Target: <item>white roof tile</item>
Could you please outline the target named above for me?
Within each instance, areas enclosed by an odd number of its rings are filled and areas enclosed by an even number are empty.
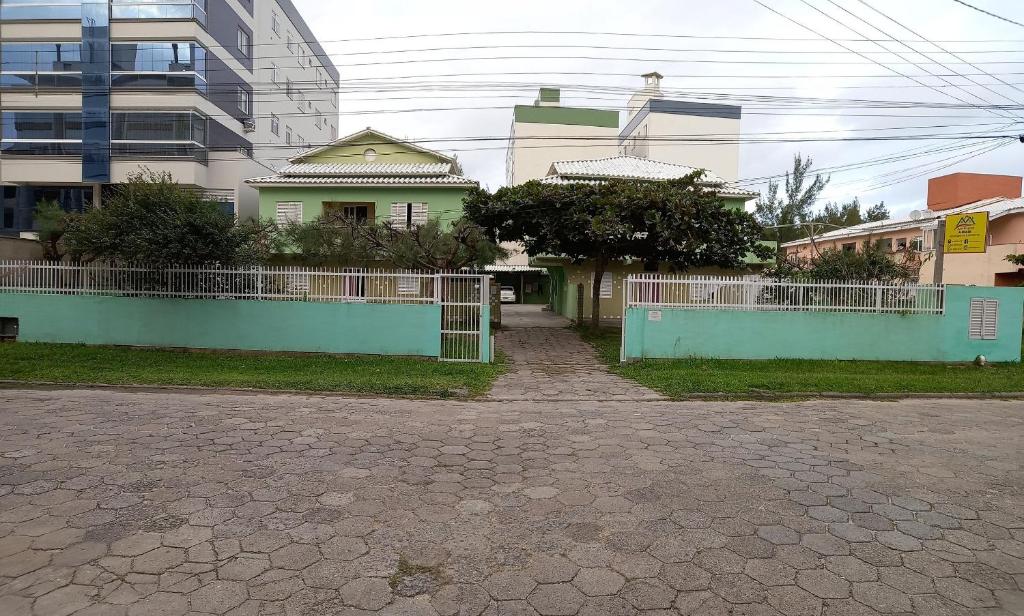
[[[301,163],[288,165],[279,170],[279,175],[292,176],[407,176],[446,175],[451,173],[453,164],[446,162],[437,163]]]
[[[542,183],[561,184],[587,182],[596,182],[607,179],[630,179],[654,181],[684,178],[699,169],[695,167],[630,156],[618,156],[608,158],[587,160],[557,161],[552,164],[549,175],[541,179]],[[705,170],[702,183],[721,187],[718,192],[721,196],[756,197],[758,193],[748,191],[728,183],[712,172]]]
[[[694,167],[630,156],[618,156],[607,158],[588,160],[556,161],[551,165],[555,175],[566,177],[635,179],[652,180],[665,180],[682,178],[699,169]],[[723,179],[709,171],[705,171],[704,182],[717,184],[724,183]]]
[[[978,201],[958,207],[938,211],[926,210],[916,211],[916,217],[910,216],[866,223],[832,231],[815,236],[815,241],[825,241],[859,236],[878,232],[893,231],[915,228],[921,228],[933,222],[936,218],[971,212],[988,212],[990,221],[1009,214],[1024,213],[1024,198],[1011,199],[1000,197]],[[808,238],[782,244],[782,247],[802,245],[811,242]]]
[[[471,187],[479,185],[476,181],[460,176],[448,174],[438,175],[405,176],[387,175],[365,176],[298,176],[276,175],[247,179],[246,183],[252,185],[329,185],[343,186],[356,185],[374,186],[389,185],[429,185]]]

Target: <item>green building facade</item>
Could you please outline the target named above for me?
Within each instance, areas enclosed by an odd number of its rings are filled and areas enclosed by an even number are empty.
[[[324,216],[334,216],[381,223],[388,221],[405,228],[436,218],[447,226],[462,216],[463,199],[478,183],[461,175],[461,168],[454,158],[368,128],[322,147],[307,151],[291,159],[290,164],[271,176],[250,179],[246,182],[259,190],[259,217],[285,224],[292,222],[308,222]]]

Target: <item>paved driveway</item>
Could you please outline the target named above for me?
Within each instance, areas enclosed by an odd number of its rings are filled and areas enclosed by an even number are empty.
[[[1004,615],[1024,613],[1024,453],[1024,410],[1019,402],[976,401],[748,403],[608,402],[433,402],[302,397],[79,392],[0,391],[0,615],[34,614],[360,614],[362,610],[393,614],[735,614],[846,615],[892,613]]]
[[[598,359],[595,350],[571,330],[567,319],[543,310],[537,305],[503,305],[502,329],[496,333],[496,346],[504,352],[509,365],[509,371],[497,380],[488,397],[495,400],[534,400],[557,401],[607,400],[651,400],[663,398],[660,394],[609,372]]]

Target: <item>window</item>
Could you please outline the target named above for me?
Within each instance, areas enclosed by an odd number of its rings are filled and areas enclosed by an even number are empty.
[[[286,126],[285,131],[285,141],[287,145],[292,145],[293,141],[293,137],[292,130],[290,126]]]
[[[276,205],[276,222],[281,225],[285,225],[293,223],[301,223],[303,219],[303,202],[278,202]]]
[[[279,28],[280,28],[279,20],[278,16],[276,12],[272,12],[272,31],[276,34],[280,34]]]
[[[279,71],[278,67],[275,63],[271,63],[271,81],[275,84],[279,84]]]
[[[250,57],[251,52],[250,35],[239,27],[237,34],[237,47],[239,52],[245,57]]]
[[[893,238],[885,238],[880,240],[879,240],[878,244],[881,249],[885,251],[891,252],[893,249]]]
[[[81,155],[82,114],[78,112],[49,112],[3,111],[0,115],[0,151],[11,154],[30,155]]]
[[[249,92],[240,86],[239,85],[237,92],[237,105],[239,110],[243,113],[247,115],[251,114],[250,96]]]
[[[841,245],[844,252],[855,252],[856,250],[856,243],[845,243]]]
[[[428,216],[428,205],[425,203],[392,203],[390,219],[393,225],[401,229],[410,229],[414,227],[426,223]]]
[[[271,114],[270,125],[270,129],[272,134],[276,136],[280,136],[280,132],[279,117],[275,114]]]
[[[328,202],[323,202],[323,217],[328,220],[333,220],[338,221],[342,220],[360,222],[365,222],[374,218],[374,203]]]
[[[419,277],[412,275],[414,276],[398,276],[398,293],[407,295],[419,293]]]
[[[377,156],[377,152],[372,148],[368,148],[363,152],[365,162],[372,162],[376,160]]]
[[[912,250],[919,252],[923,250],[923,237],[921,236],[913,238],[910,244]]]
[[[295,48],[293,44],[292,37],[291,33],[289,31],[286,37],[286,47],[289,52],[293,54],[295,53]]]
[[[0,88],[36,87],[47,88],[81,87],[81,43],[4,43],[0,46]]]
[[[316,109],[315,112],[315,120],[314,118],[315,125],[317,129],[321,129],[322,127],[322,117],[319,111],[319,109]]]
[[[896,250],[898,251],[905,251],[908,245],[907,238],[899,238],[895,240]]]
[[[81,0],[19,0],[15,1],[3,0],[0,4],[0,19],[9,20],[71,20],[80,21],[82,13]]]
[[[188,42],[147,42],[113,43],[111,47],[111,86],[129,88],[154,88],[193,87],[203,92],[207,90],[206,73],[207,50],[200,45]]]
[[[110,117],[111,155],[134,158],[167,157],[189,157],[205,163],[207,159],[207,118],[195,112],[113,112]]]
[[[969,340],[993,340],[997,339],[998,323],[999,301],[995,299],[979,298],[972,298],[970,303],[969,320]]]
[[[613,297],[613,290],[614,274],[607,272],[603,274],[600,284],[600,299],[608,299]]]
[[[292,81],[290,78],[286,77],[286,94],[290,99],[294,100],[295,92],[293,88]]]

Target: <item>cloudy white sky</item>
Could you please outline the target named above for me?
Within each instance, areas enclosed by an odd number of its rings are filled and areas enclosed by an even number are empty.
[[[1024,143],[980,139],[976,137],[1024,133],[1024,110],[1012,106],[1024,102],[1024,27],[1004,22],[949,0],[762,0],[765,4],[812,29],[805,29],[751,0],[567,0],[521,0],[511,3],[452,0],[444,3],[385,0],[364,3],[294,0],[341,72],[340,134],[370,126],[413,140],[444,139],[427,145],[459,155],[466,173],[494,189],[504,182],[504,143],[478,139],[508,137],[513,104],[531,104],[539,86],[562,87],[563,105],[622,109],[642,73],[655,70],[664,74],[663,88],[677,98],[743,104],[743,140],[769,140],[741,145],[741,179],[783,174],[796,152],[813,157],[816,168],[838,168],[821,203],[858,197],[866,204],[884,200],[896,214],[924,206],[927,178],[955,171],[1021,174]],[[968,0],[972,5],[1024,23],[1024,5],[1018,0]],[[936,135],[963,138],[840,142],[836,138]],[[782,139],[825,137],[833,141],[778,142]],[[836,103],[803,99],[844,99]],[[796,97],[784,101],[757,97]],[[881,105],[850,100],[891,102]]]

